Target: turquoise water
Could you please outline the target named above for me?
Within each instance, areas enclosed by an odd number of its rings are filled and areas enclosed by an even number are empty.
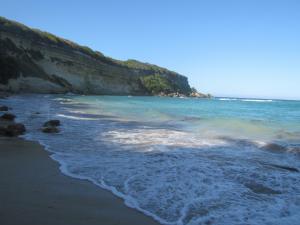
[[[83,97],[75,97],[74,101],[82,103],[88,103],[96,107],[89,110],[88,112],[94,114],[98,114],[100,109],[100,114],[110,116],[114,116],[124,120],[146,122],[168,123],[174,125],[178,125],[182,129],[198,132],[204,132],[212,131],[222,135],[235,135],[234,138],[238,137],[243,138],[256,137],[260,139],[265,138],[277,140],[299,140],[300,130],[300,101],[271,100],[239,99],[222,98],[212,99],[196,99],[188,98],[184,99],[176,98],[148,97],[118,97],[114,96],[94,97]]]
[[[26,138],[39,141],[52,153],[52,158],[61,163],[61,172],[80,179],[87,179],[124,199],[125,204],[151,216],[162,224],[185,225],[212,224],[226,225],[245,224],[257,225],[266,224],[298,224],[300,215],[300,101],[252,99],[232,99],[228,98],[202,99],[154,97],[53,95],[27,95],[13,97],[3,102],[13,108],[18,117],[28,128]],[[57,134],[44,134],[39,130],[44,121],[54,118],[62,120],[61,132]]]

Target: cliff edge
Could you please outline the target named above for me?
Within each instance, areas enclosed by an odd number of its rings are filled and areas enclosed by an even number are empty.
[[[188,82],[187,77],[152,64],[144,63],[134,60],[121,61],[110,58],[97,51],[94,51],[85,46],[81,46],[73,42],[39,30],[30,28],[22,24],[0,17],[0,91],[42,93],[64,93],[69,92],[85,94],[129,95],[154,95],[160,93],[177,93],[188,95],[192,92]]]

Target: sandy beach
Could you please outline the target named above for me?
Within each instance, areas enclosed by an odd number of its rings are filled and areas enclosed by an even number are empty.
[[[0,137],[0,224],[5,225],[78,225],[142,225],[153,225],[158,224],[150,218],[135,210],[125,206],[122,200],[118,198],[109,192],[100,188],[89,182],[72,178],[64,175],[59,170],[59,164],[50,158],[48,152],[44,150],[42,146],[35,142],[26,141],[20,138],[12,138]]]

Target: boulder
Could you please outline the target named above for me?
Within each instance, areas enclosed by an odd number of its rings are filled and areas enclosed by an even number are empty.
[[[42,128],[42,132],[47,133],[58,133],[59,131],[59,129],[57,127],[53,126],[46,126],[48,127],[44,127]]]
[[[58,120],[50,120],[46,122],[45,122],[41,130],[43,131],[41,132],[48,133],[57,133],[59,132],[59,128],[58,130],[57,126],[60,126],[60,121]]]
[[[262,149],[269,151],[281,153],[282,152],[286,152],[287,148],[286,150],[286,147],[280,145],[275,143],[270,143],[262,147]]]
[[[14,124],[8,125],[7,128],[7,134],[10,136],[16,136],[24,134],[26,131],[26,129],[24,125],[20,123],[16,123]]]
[[[0,105],[0,111],[8,111],[8,107],[3,105]]]
[[[4,120],[13,121],[16,117],[14,114],[6,113],[4,114],[0,117],[0,119]]]
[[[261,184],[257,183],[253,181],[252,181],[248,183],[245,183],[244,185],[253,192],[257,194],[263,194],[272,195],[281,194],[281,192],[277,190],[274,190],[268,187]]]
[[[9,93],[0,91],[0,99],[4,99],[10,96],[10,94]]]
[[[299,170],[297,168],[283,165],[279,165],[271,164],[271,166],[281,169],[286,170],[292,172],[299,172]]]
[[[26,129],[24,125],[20,123],[15,123],[11,124],[5,127],[0,127],[0,135],[9,137],[13,137],[21,135],[25,133]]]
[[[206,95],[198,92],[194,92],[190,93],[189,97],[190,95],[190,97],[199,98],[210,98],[210,95]]]
[[[6,136],[6,127],[0,126],[0,136]]]
[[[60,126],[60,121],[58,120],[50,120],[46,122],[45,122],[43,126],[44,127],[53,127]]]

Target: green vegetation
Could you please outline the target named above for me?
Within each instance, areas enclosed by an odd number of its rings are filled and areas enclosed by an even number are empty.
[[[35,29],[35,33],[36,31],[42,38],[47,39],[52,42],[57,43],[61,42],[62,40],[54,35],[50,33],[41,31],[37,29]]]
[[[196,88],[192,87],[191,90],[192,93],[197,93],[198,92]]]
[[[173,91],[172,85],[171,84],[166,78],[161,76],[158,74],[153,74],[155,75],[150,75],[142,77],[141,80],[141,81],[143,85],[147,90],[150,94],[159,94],[160,92],[169,93]]]
[[[177,73],[173,72],[161,67],[152,64],[140,62],[136,60],[129,60],[125,61],[117,60],[104,56],[101,52],[92,50],[92,49],[86,46],[82,46],[74,42],[56,36],[50,33],[42,31],[38,29],[32,29],[20,23],[14,21],[8,20],[4,17],[0,17],[0,29],[2,29],[9,32],[18,33],[22,34],[25,37],[29,37],[30,39],[34,39],[38,42],[44,41],[50,43],[48,44],[56,45],[61,47],[70,48],[81,52],[94,58],[102,61],[109,64],[129,68],[127,69],[147,70],[153,73],[157,73],[161,74],[166,73],[177,75]]]
[[[149,70],[154,71],[156,73],[170,73],[170,72],[175,74],[175,72],[172,72],[164,68],[151,64],[147,63],[143,63],[136,60],[131,59],[126,61],[121,61],[119,62],[120,64],[125,66],[131,69]]]
[[[39,42],[40,41],[48,42],[48,43],[53,45],[57,45],[61,47],[72,48],[93,57],[104,57],[102,53],[98,52],[95,52],[91,49],[85,46],[81,46],[73,42],[56,36],[50,33],[42,31],[38,29],[32,29],[20,23],[13,21],[8,20],[4,17],[0,17],[0,27],[1,29],[9,32],[18,33],[22,34],[25,37],[29,37],[27,38],[33,39]]]

